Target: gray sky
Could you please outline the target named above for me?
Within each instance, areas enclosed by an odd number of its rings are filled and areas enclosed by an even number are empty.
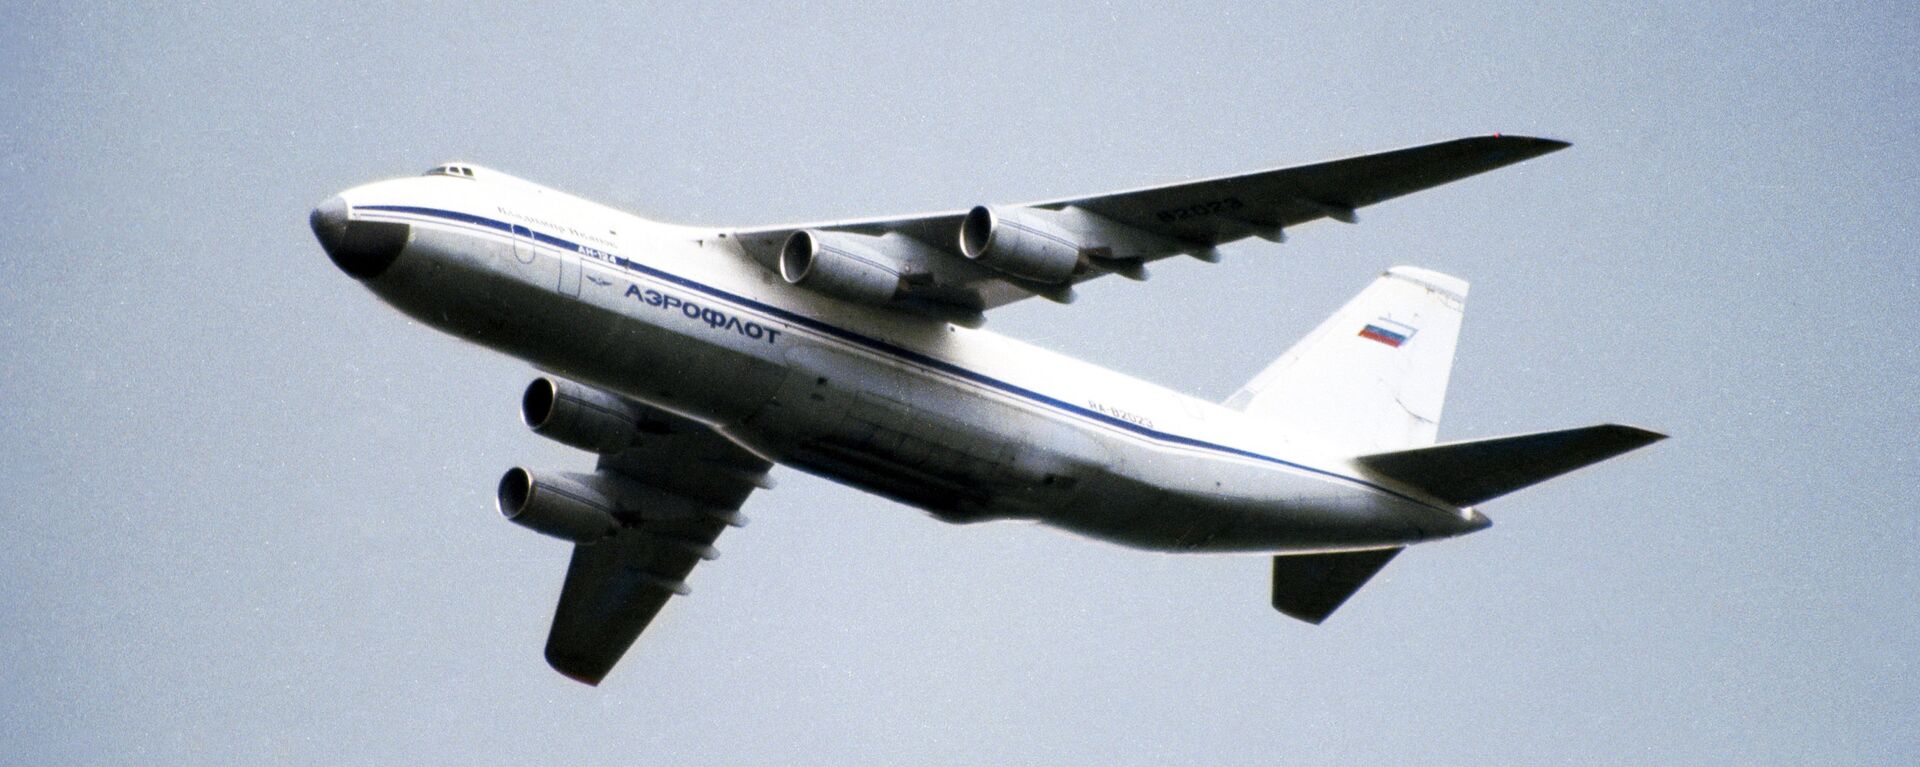
[[[1920,25],[1907,4],[1605,4],[1578,15],[1485,1],[1407,12],[1400,4],[980,6],[527,9],[320,4],[263,17],[250,4],[143,10],[28,2],[0,30],[0,526],[0,752],[20,763],[1056,764],[1920,762],[1920,510],[1915,452],[1916,192],[1920,190]],[[508,465],[584,469],[590,458],[526,433],[514,413],[529,367],[410,323],[331,267],[306,228],[307,209],[340,188],[460,157],[673,222],[745,224],[946,208],[1083,193],[1302,162],[1496,130],[1573,140],[1572,150],[1294,232],[1289,245],[1236,245],[1220,266],[1168,261],[1149,283],[1096,283],[1070,308],[1035,302],[995,313],[990,327],[1205,397],[1222,398],[1389,264],[1422,264],[1474,281],[1443,440],[1624,420],[1676,435],[1644,453],[1489,504],[1491,531],[1409,551],[1322,628],[1287,620],[1268,607],[1265,559],[1153,556],[1019,524],[960,527],[787,470],[721,548],[599,690],[563,680],[539,656],[568,549],[497,518],[490,490]]]

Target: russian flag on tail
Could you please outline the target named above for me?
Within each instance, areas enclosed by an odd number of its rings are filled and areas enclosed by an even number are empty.
[[[1391,347],[1397,348],[1407,341],[1417,332],[1416,328],[1384,318],[1379,319],[1368,324],[1358,333],[1360,337],[1379,342]]]

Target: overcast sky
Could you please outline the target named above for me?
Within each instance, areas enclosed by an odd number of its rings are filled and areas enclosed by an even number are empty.
[[[1388,4],[894,7],[526,9],[321,3],[275,15],[213,4],[158,10],[66,3],[13,5],[0,38],[0,735],[10,763],[1116,764],[1891,763],[1920,762],[1920,462],[1915,458],[1920,215],[1920,23],[1907,3],[1601,4],[1579,15],[1485,0],[1415,11]],[[1388,265],[1413,263],[1474,282],[1441,438],[1456,439],[1621,420],[1675,435],[1652,449],[1486,505],[1492,530],[1408,551],[1321,628],[1271,610],[1265,558],[1150,555],[1013,522],[962,527],[789,470],[745,507],[753,525],[732,532],[600,689],[562,679],[540,657],[568,546],[500,520],[490,491],[509,465],[585,470],[591,458],[526,433],[515,412],[530,367],[409,322],[331,266],[306,229],[307,210],[341,188],[464,158],[663,220],[724,226],[893,213],[1079,194],[1322,159],[1498,130],[1566,139],[1573,149],[1293,232],[1288,245],[1238,244],[1219,265],[1170,260],[1146,284],[1102,280],[1069,308],[1036,301],[995,312],[989,327],[1201,396],[1222,399]]]

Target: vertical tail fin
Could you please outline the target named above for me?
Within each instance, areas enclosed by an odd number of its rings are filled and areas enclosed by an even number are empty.
[[[1270,423],[1296,439],[1310,441],[1333,452],[1360,455],[1434,444],[1469,285],[1458,278],[1419,268],[1400,266],[1387,271],[1224,403]]]

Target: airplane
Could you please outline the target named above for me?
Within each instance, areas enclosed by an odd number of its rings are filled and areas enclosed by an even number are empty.
[[[574,544],[544,653],[555,671],[597,686],[701,561],[715,559],[718,534],[746,522],[739,509],[776,463],[858,488],[956,523],[1023,519],[1141,550],[1272,555],[1272,607],[1318,625],[1407,546],[1487,529],[1480,503],[1655,442],[1665,435],[1617,423],[1436,445],[1468,282],[1409,265],[1390,268],[1223,403],[1200,400],[982,329],[987,311],[1033,297],[1069,303],[1078,284],[1107,275],[1142,281],[1149,263],[1179,256],[1215,263],[1221,245],[1251,237],[1281,243],[1287,229],[1323,218],[1352,223],[1359,208],[1557,151],[1562,141],[1496,133],[1299,166],[1079,197],[903,216],[749,228],[709,228],[659,223],[462,161],[341,191],[310,211],[310,228],[333,263],[385,302],[433,328],[526,361],[542,372],[521,397],[521,418],[535,433],[598,456],[592,473],[510,468],[497,484],[497,509],[510,521]]]

